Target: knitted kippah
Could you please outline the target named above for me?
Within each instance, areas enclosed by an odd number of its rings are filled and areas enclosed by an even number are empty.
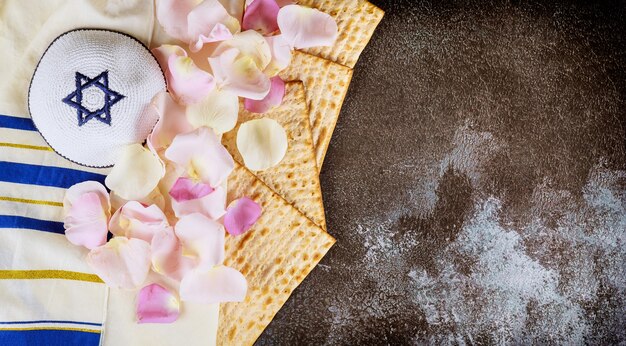
[[[80,29],[65,33],[54,40],[42,57],[33,75],[29,92],[29,107],[31,116],[36,126],[49,145],[59,154],[74,162],[90,167],[108,167],[114,164],[121,148],[128,144],[144,142],[158,120],[155,112],[146,112],[154,95],[166,88],[164,76],[156,59],[144,45],[133,37],[121,33],[96,29]]]

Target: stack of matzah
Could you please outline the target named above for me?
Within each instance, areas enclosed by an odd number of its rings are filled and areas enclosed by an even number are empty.
[[[284,104],[262,115],[241,111],[239,124],[255,118],[267,117],[278,121],[286,130],[289,142],[288,152],[280,165],[263,172],[251,172],[239,164],[229,179],[229,201],[244,195],[252,198],[263,207],[264,213],[251,230],[241,237],[227,239],[225,264],[241,271],[248,280],[248,295],[245,302],[222,304],[219,323],[218,344],[237,345],[250,345],[256,340],[294,290],[317,264],[335,242],[334,238],[327,233],[320,184],[318,175],[352,77],[352,69],[383,16],[383,11],[366,1],[354,0],[299,0],[299,4],[316,8],[333,16],[338,23],[339,37],[333,47],[317,48],[295,53],[289,68],[281,73],[281,77],[287,82]],[[235,144],[238,127],[224,135],[223,142],[238,163],[243,162]]]

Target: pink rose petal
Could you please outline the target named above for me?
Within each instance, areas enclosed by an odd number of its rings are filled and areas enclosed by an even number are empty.
[[[247,282],[244,276],[238,271],[232,268],[224,266],[219,266],[207,271],[195,270],[190,271],[183,279],[180,286],[180,294],[181,300],[186,301],[205,304],[211,304],[229,302],[240,302],[244,300],[247,292]]]
[[[168,221],[166,216],[160,208],[155,205],[145,206],[138,202],[134,201],[128,202],[113,215],[109,224],[109,228],[114,235],[141,239],[149,243],[155,233],[169,227]]]
[[[271,59],[271,50],[264,36],[253,30],[247,30],[233,35],[233,38],[219,43],[212,52],[211,55],[213,58],[221,56],[227,51],[233,49],[238,52],[235,58],[248,58],[260,69],[264,69],[269,63]],[[219,71],[214,74],[224,76],[218,73]],[[219,78],[216,79],[223,79],[223,77]]]
[[[195,182],[191,179],[183,177],[177,179],[169,192],[170,196],[177,202],[183,202],[187,201],[201,198],[209,194],[215,190],[212,187],[206,184],[199,182]]]
[[[242,20],[243,12],[245,5],[245,0],[219,0],[226,9],[230,15],[234,17],[237,21],[241,21]]]
[[[137,298],[137,315],[138,323],[171,323],[177,320],[180,312],[180,305],[178,299],[167,289],[157,284],[151,284],[141,289]]]
[[[208,36],[201,34],[199,35],[197,40],[191,47],[192,52],[198,52],[201,50],[205,43],[217,42],[229,39],[233,37],[231,31],[224,25],[218,22],[211,31]]]
[[[143,205],[150,205],[154,204],[162,210],[166,209],[165,208],[165,199],[161,191],[160,187],[157,186],[149,195],[142,199],[135,200]],[[112,210],[118,210],[124,206],[129,200],[124,199],[112,191],[110,195],[111,199]]]
[[[293,0],[275,0],[279,7],[281,8],[288,5],[295,4],[295,1]],[[246,6],[250,6],[255,0],[246,0],[245,2]],[[224,1],[229,1],[227,0],[226,0]]]
[[[220,87],[233,93],[239,96],[259,100],[264,98],[268,94],[271,85],[269,77],[263,72],[271,60],[271,51],[265,39],[261,36],[264,45],[263,49],[269,58],[267,64],[259,66],[254,56],[249,54],[242,54],[240,50],[236,48],[230,48],[223,51],[219,56],[208,59]],[[252,30],[252,33],[258,34]]]
[[[181,41],[188,42],[189,38],[188,31],[188,15],[197,4],[197,0],[159,0],[157,3],[157,17],[159,22],[167,34]]]
[[[188,36],[190,40],[191,48],[192,52],[197,52],[202,49],[203,43],[217,42],[232,37],[232,34],[239,31],[240,27],[239,21],[231,16],[223,5],[217,0],[204,0],[189,13],[188,18]]]
[[[64,220],[65,234],[67,238],[72,244],[85,247],[91,249],[103,245],[106,241],[108,230],[108,217],[101,203],[100,197],[94,192],[87,192],[75,199]]]
[[[143,284],[146,279],[151,266],[150,255],[150,244],[140,239],[131,239],[124,237],[114,237],[106,244],[91,250],[87,257],[87,262],[95,273],[110,287],[129,289],[133,289],[138,287]]]
[[[75,202],[79,197],[86,193],[91,192],[96,193],[100,199],[101,203],[106,214],[110,217],[110,209],[111,205],[110,201],[110,197],[105,186],[98,182],[94,181],[84,181],[86,182],[79,183],[72,186],[66,191],[64,198],[64,211],[67,213],[69,209]]]
[[[282,35],[277,35],[265,38],[269,46],[271,51],[272,59],[270,63],[267,67],[264,72],[270,76],[274,76],[289,66],[292,58],[292,48]]]
[[[151,243],[151,258],[153,270],[157,273],[172,277],[179,271],[180,265],[180,259],[182,256],[182,246],[179,240],[174,233],[173,228],[169,228],[158,232],[153,237]]]
[[[254,201],[247,197],[243,197],[235,201],[227,209],[224,219],[224,223],[226,230],[230,235],[237,236],[242,234],[249,230],[255,222],[259,219],[262,214],[262,208]]]
[[[178,202],[174,199],[172,201],[172,208],[175,214],[178,218],[188,215],[196,213],[202,214],[211,219],[216,220],[222,217],[226,213],[225,209],[226,197],[226,190],[220,186],[213,190],[214,191],[203,197],[196,199],[192,199],[184,201]]]
[[[338,35],[338,29],[336,21],[329,15],[316,9],[306,7],[297,5],[288,5],[281,8],[278,14],[277,21],[282,34],[286,40],[293,48],[300,49],[322,46],[332,46]]]
[[[285,84],[283,80],[278,76],[271,78],[271,88],[269,93],[264,99],[260,100],[244,99],[244,105],[245,109],[251,112],[256,113],[265,113],[271,109],[278,106],[282,103],[285,93]]]
[[[234,162],[231,156],[221,143],[220,139],[211,129],[203,127],[193,132],[176,136],[172,143],[165,153],[165,157],[179,166],[184,168],[190,178],[196,179],[208,184],[212,187],[217,187],[228,177],[234,168]]]
[[[72,186],[66,192],[63,203],[65,216],[64,221],[64,226],[66,230],[66,236],[71,243],[91,249],[105,243],[108,230],[108,220],[110,216],[110,212],[111,204],[109,194],[103,185],[94,181],[86,181]]]
[[[196,265],[194,259],[183,255],[183,251],[181,242],[175,234],[173,228],[169,228],[154,235],[151,245],[152,267],[155,272],[168,277],[179,282],[184,276],[184,275]]]
[[[280,8],[279,7],[275,0],[255,0],[247,7],[244,13],[242,25],[242,30],[255,30],[264,35],[268,35],[278,30],[277,17]]]
[[[166,74],[166,78],[169,71],[169,60],[171,56],[186,57],[187,53],[182,47],[175,45],[165,44],[158,47],[152,49],[151,51],[157,60],[162,70]]]
[[[190,57],[184,56],[177,56],[173,55],[168,58],[168,72],[166,75],[169,90],[176,98],[180,103],[185,105],[198,103],[214,88],[215,84],[213,77],[209,73],[198,68]]]
[[[213,76],[207,72],[197,67],[193,60],[188,55],[184,49],[175,45],[163,45],[151,50],[160,64],[166,77],[168,89],[174,98],[180,103],[184,105],[197,103],[204,97],[214,88],[215,84]]]
[[[193,127],[187,120],[185,108],[174,101],[169,93],[161,92],[155,95],[148,110],[158,114],[158,121],[148,139],[148,143],[152,150],[157,152],[162,149],[170,145],[176,135],[193,131]]]
[[[180,219],[175,227],[175,232],[183,247],[183,253],[187,256],[191,256],[197,258],[198,267],[207,270],[218,264],[223,262],[225,254],[224,245],[225,247],[225,234],[224,227],[220,224],[200,214],[191,214]]]

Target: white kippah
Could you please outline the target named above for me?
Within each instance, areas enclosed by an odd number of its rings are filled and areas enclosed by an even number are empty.
[[[128,144],[144,142],[158,120],[155,112],[146,112],[154,95],[166,88],[165,79],[156,59],[144,45],[134,38],[125,34],[99,29],[79,29],[63,34],[53,41],[39,62],[32,79],[29,94],[29,108],[34,124],[51,147],[59,154],[74,162],[90,167],[108,167],[114,164],[121,148]]]

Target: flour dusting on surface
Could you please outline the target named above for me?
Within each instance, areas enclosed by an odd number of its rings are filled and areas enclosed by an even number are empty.
[[[626,172],[609,170],[600,162],[590,171],[587,182],[582,191],[556,190],[548,178],[534,188],[528,211],[515,223],[509,222],[502,214],[504,196],[486,196],[486,181],[482,178],[486,163],[507,145],[487,132],[476,132],[467,121],[455,132],[453,148],[440,163],[440,177],[436,191],[438,198],[428,216],[413,216],[405,208],[388,213],[383,221],[374,216],[358,224],[353,232],[363,245],[363,253],[357,264],[363,267],[375,291],[384,296],[411,296],[410,301],[399,302],[397,307],[382,306],[374,299],[363,308],[360,304],[335,304],[329,310],[333,317],[333,332],[327,339],[329,345],[340,339],[344,329],[356,320],[367,318],[378,320],[395,308],[416,310],[414,343],[446,344],[529,343],[582,344],[609,335],[618,339],[626,339],[623,327],[626,321]],[[466,212],[459,216],[449,215],[452,210]],[[425,328],[429,333],[416,332]]]
[[[544,267],[537,261],[529,257],[518,233],[502,226],[499,220],[500,201],[492,198],[477,205],[474,216],[466,222],[456,241],[448,246],[437,258],[438,276],[430,276],[423,270],[416,268],[408,274],[415,284],[415,303],[425,312],[428,323],[436,332],[429,341],[439,343],[448,340],[480,340],[496,343],[514,342],[519,343],[532,340],[528,332],[532,324],[532,319],[540,319],[536,325],[540,330],[535,341],[548,340],[553,342],[580,343],[588,326],[583,318],[584,311],[559,292],[559,276],[557,272]]]

